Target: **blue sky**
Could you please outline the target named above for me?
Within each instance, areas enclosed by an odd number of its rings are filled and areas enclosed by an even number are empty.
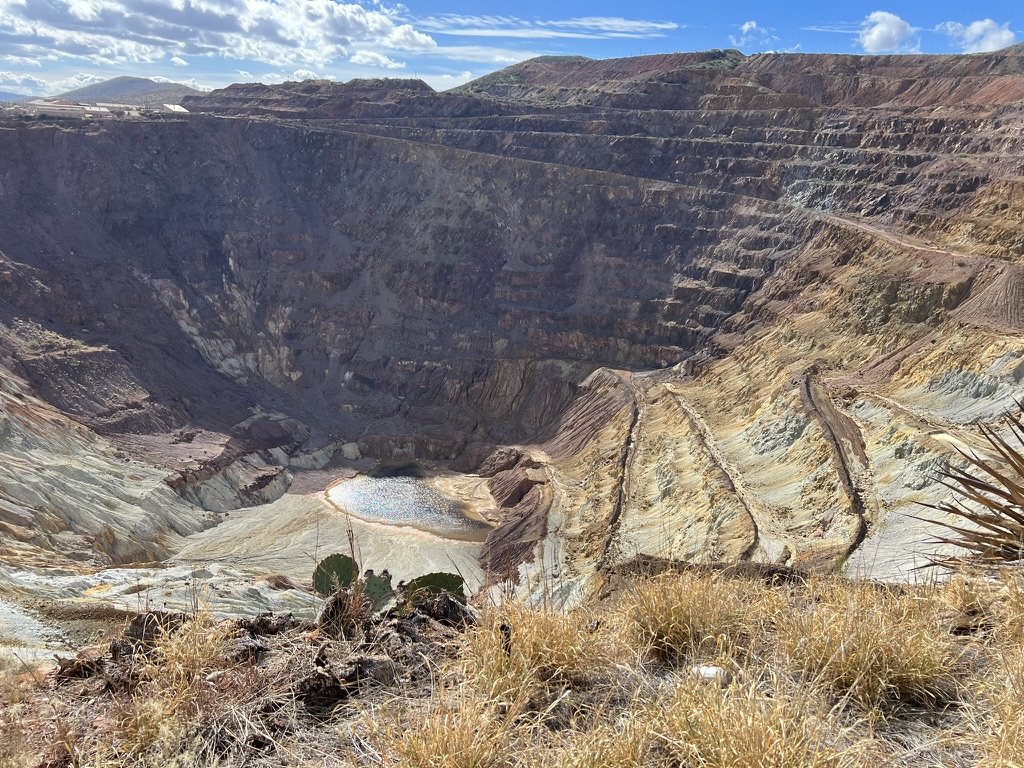
[[[124,74],[171,80],[209,89],[235,82],[276,82],[319,77],[346,80],[356,77],[419,77],[441,90],[539,54],[579,54],[596,58],[736,47],[748,54],[766,51],[869,53],[947,53],[992,50],[1024,40],[1024,15],[1018,2],[785,2],[770,4],[739,1],[688,3],[603,1],[488,3],[453,0],[335,2],[331,0],[0,0],[0,90],[31,95],[51,94]]]

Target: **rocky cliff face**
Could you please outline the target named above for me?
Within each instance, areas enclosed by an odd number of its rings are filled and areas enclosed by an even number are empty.
[[[948,439],[972,442],[971,422],[994,419],[1020,395],[1022,216],[1024,56],[1012,50],[968,57],[744,56],[726,51],[597,62],[575,59],[535,59],[442,95],[412,81],[235,86],[191,102],[189,119],[74,125],[0,125],[0,349],[6,369],[38,400],[161,471],[189,504],[219,510],[273,500],[292,482],[285,465],[321,468],[346,444],[352,457],[422,457],[488,476],[496,530],[482,555],[494,574],[557,580],[569,600],[597,587],[606,569],[639,554],[704,559],[754,559],[827,569],[842,565],[893,576],[913,559],[895,560],[889,548],[922,548],[926,530],[900,516],[942,493],[934,472],[952,455]]]

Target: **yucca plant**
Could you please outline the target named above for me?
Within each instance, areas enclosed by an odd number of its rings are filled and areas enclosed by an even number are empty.
[[[999,460],[984,458],[973,452],[959,451],[969,465],[967,469],[952,467],[941,473],[941,483],[961,498],[956,501],[922,505],[948,514],[971,525],[967,526],[941,521],[927,520],[947,530],[952,535],[935,537],[934,542],[954,545],[967,551],[966,555],[931,559],[931,565],[952,568],[964,566],[993,566],[1024,560],[1024,422],[1019,414],[1007,414],[1004,420],[1010,434],[1006,438],[993,427],[981,425],[979,429],[983,437]]]

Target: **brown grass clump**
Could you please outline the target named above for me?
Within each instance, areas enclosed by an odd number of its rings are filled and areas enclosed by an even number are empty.
[[[629,590],[625,597],[622,609],[631,633],[640,647],[647,649],[656,657],[663,660],[720,660],[744,655],[755,638],[763,634],[765,623],[778,608],[778,598],[760,583],[741,578],[731,578],[715,573],[685,572],[664,576],[641,583]]]
[[[1002,648],[1024,647],[1024,573],[1015,568],[1003,568],[998,574],[998,588],[992,600],[995,618],[994,635],[995,642]]]
[[[397,764],[411,768],[506,768],[513,765],[516,752],[511,743],[516,736],[507,718],[498,715],[494,708],[463,693],[447,701],[442,690],[426,711],[409,711],[404,716],[371,720],[370,726],[371,739],[379,753],[380,760],[386,764]]]
[[[36,687],[36,673],[19,660],[0,653],[0,733],[4,734],[0,741],[0,768],[34,768],[38,763],[38,756],[34,754],[28,744],[24,734],[23,718],[25,713],[25,705],[31,694],[28,689]]]
[[[725,688],[687,679],[661,703],[661,712],[655,715],[653,729],[659,741],[669,753],[674,764],[697,768],[848,768],[873,765],[867,752],[827,713],[816,714],[814,704],[805,696],[792,698],[777,690],[769,697],[754,683],[745,683]]]
[[[540,706],[549,694],[566,686],[584,685],[607,674],[616,661],[629,656],[614,625],[598,620],[591,612],[581,611],[565,614],[544,608],[530,608],[516,602],[487,610],[479,625],[467,633],[464,657],[467,675],[481,693],[496,705],[516,710],[531,706]]]
[[[535,764],[557,768],[641,768],[650,764],[653,736],[646,718],[635,710],[624,715],[620,724],[599,723],[585,729],[572,732],[567,743],[551,747],[537,760]]]
[[[972,725],[977,735],[982,759],[979,765],[985,768],[1011,768],[1024,765],[1024,576],[1016,569],[1001,569],[992,595],[991,608],[993,627],[987,649],[988,670],[977,681],[977,698]]]
[[[983,757],[979,764],[983,768],[1013,768],[1024,765],[1024,648],[1005,649],[994,661],[993,674],[981,682],[983,714],[975,724]]]
[[[196,619],[185,623],[178,631],[161,637],[140,670],[140,683],[130,696],[122,701],[117,713],[119,751],[126,755],[168,759],[180,755],[197,735],[199,723],[216,704],[217,694],[208,677],[223,666],[229,635],[224,626],[211,626],[207,620]]]
[[[797,670],[812,681],[869,709],[875,709],[893,703],[932,704],[955,696],[957,674],[961,653],[960,646],[937,616],[938,604],[934,595],[901,591],[867,583],[849,583],[827,580],[812,585],[804,606],[795,606],[781,618],[779,629],[780,646]]]

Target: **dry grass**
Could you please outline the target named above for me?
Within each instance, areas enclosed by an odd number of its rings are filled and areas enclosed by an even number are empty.
[[[211,626],[207,620],[197,619],[183,625],[179,631],[161,638],[140,670],[140,682],[137,688],[120,703],[117,713],[119,752],[127,756],[166,760],[186,752],[190,741],[197,740],[199,728],[217,702],[217,691],[210,678],[213,673],[224,668],[228,636],[224,626]]]
[[[40,760],[28,742],[27,731],[31,726],[26,721],[27,710],[32,701],[45,689],[46,676],[38,670],[38,663],[28,663],[12,655],[0,652],[0,733],[4,734],[0,741],[0,768],[35,768]]]
[[[61,748],[66,764],[117,766],[379,766],[511,768],[741,768],[956,767],[1013,765],[1024,749],[1024,659],[1020,628],[1007,627],[1024,616],[1024,579],[1008,576],[1001,582],[965,577],[943,585],[902,589],[824,579],[784,588],[710,573],[689,572],[635,583],[599,614],[586,610],[565,614],[515,603],[484,609],[479,625],[469,630],[446,629],[422,617],[399,617],[358,639],[340,640],[322,629],[299,628],[259,639],[268,648],[257,663],[231,661],[240,646],[228,627],[200,621],[185,624],[124,664],[133,683],[103,694],[102,679],[50,681],[28,719],[46,725],[36,735]],[[391,659],[399,672],[384,682],[355,683],[356,658]],[[732,680],[705,681],[692,674],[691,663],[728,663]],[[17,756],[20,723],[7,707],[8,750]],[[26,765],[4,754],[0,768]],[[339,693],[334,675],[350,678]],[[650,654],[676,664],[649,663]]]
[[[983,756],[979,765],[988,768],[1008,768],[1024,765],[1024,648],[1006,649],[995,659],[993,675],[981,683],[982,711],[974,724]]]
[[[634,586],[625,596],[623,610],[630,631],[637,645],[663,660],[726,661],[744,656],[750,649],[754,640],[763,636],[765,625],[780,607],[778,596],[759,583],[740,578],[729,578],[721,575],[696,572],[686,572],[660,577]]]
[[[849,730],[839,726],[833,716],[805,693],[790,697],[773,685],[769,696],[756,682],[739,683],[733,686],[721,687],[687,679],[683,681],[674,692],[661,702],[661,710],[654,718],[653,730],[676,765],[715,768],[848,768],[873,765],[870,753]]]
[[[450,697],[441,692],[424,711],[406,707],[401,717],[375,712],[369,723],[370,737],[382,762],[414,768],[506,768],[515,764],[513,742],[518,735],[507,717],[500,715],[490,703],[464,691]]]
[[[814,583],[804,601],[785,614],[779,625],[779,645],[794,667],[809,680],[869,709],[875,709],[896,703],[937,704],[956,695],[956,678],[961,652],[960,645],[941,621],[934,588],[920,594],[868,584],[825,580]]]
[[[464,657],[466,674],[483,696],[510,711],[542,707],[567,686],[581,686],[607,678],[617,663],[629,665],[630,653],[614,623],[600,620],[587,610],[566,614],[543,608],[530,608],[515,602],[486,610],[481,624],[467,633]]]
[[[641,768],[649,764],[652,759],[653,736],[645,714],[634,708],[620,718],[618,723],[600,722],[585,728],[571,730],[561,742],[541,749],[536,757],[535,764],[552,768]]]

